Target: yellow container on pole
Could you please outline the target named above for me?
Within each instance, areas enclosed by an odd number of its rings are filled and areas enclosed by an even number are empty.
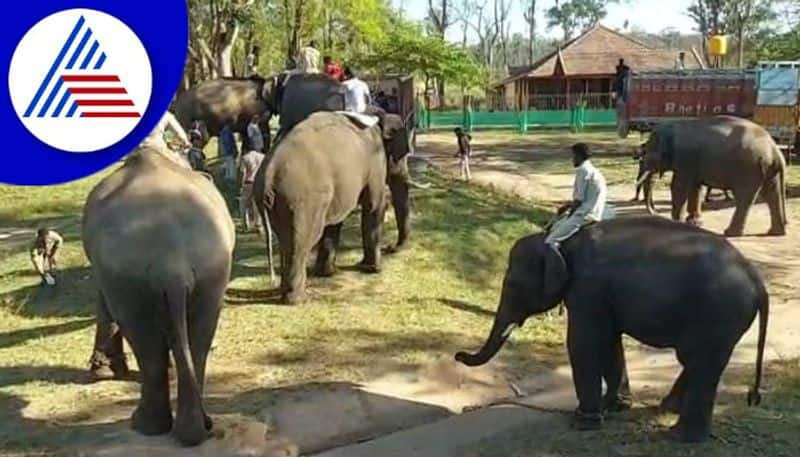
[[[728,43],[727,36],[723,35],[714,35],[710,37],[708,44],[709,54],[715,56],[726,56],[728,49]]]

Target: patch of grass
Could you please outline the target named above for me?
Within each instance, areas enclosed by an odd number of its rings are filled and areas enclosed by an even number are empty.
[[[482,344],[490,326],[509,249],[514,240],[537,229],[548,217],[548,213],[518,200],[458,183],[431,172],[415,179],[433,183],[430,189],[413,191],[413,243],[408,250],[384,258],[384,271],[378,275],[364,275],[348,269],[362,257],[358,217],[347,220],[337,264],[344,270],[331,279],[309,279],[310,303],[297,307],[275,306],[266,270],[265,244],[259,235],[239,233],[231,282],[210,359],[208,385],[211,413],[236,412],[256,415],[289,385],[293,390],[314,389],[325,383],[365,381],[393,371],[412,371],[463,349],[474,349]],[[91,442],[104,432],[125,427],[138,397],[137,383],[113,382],[84,385],[82,381],[92,347],[95,289],[79,238],[80,213],[87,194],[105,172],[58,188],[57,204],[26,209],[27,202],[47,201],[53,192],[45,189],[17,189],[17,197],[0,201],[0,213],[15,225],[34,227],[52,220],[62,221],[57,227],[67,238],[60,265],[64,273],[56,288],[42,288],[31,269],[26,249],[32,235],[21,236],[25,246],[7,250],[0,261],[0,452],[40,452],[70,444]],[[529,322],[499,359],[520,372],[563,363],[563,322],[556,318]],[[384,243],[389,244],[397,236],[392,217],[388,220]]]
[[[685,457],[698,456],[715,457],[796,456],[800,447],[800,436],[796,433],[800,427],[800,359],[771,363],[766,369],[767,380],[771,387],[764,395],[763,402],[759,407],[747,407],[742,393],[724,393],[718,396],[714,419],[714,437],[705,443],[697,445],[682,444],[666,437],[669,426],[678,418],[673,415],[659,415],[652,409],[635,408],[628,412],[611,416],[607,421],[603,430],[595,432],[579,432],[565,429],[556,433],[539,433],[528,428],[513,431],[480,444],[469,455],[473,457],[522,457],[543,456],[554,457],[637,456],[654,456]],[[733,384],[744,386],[752,382],[752,372],[733,372]]]

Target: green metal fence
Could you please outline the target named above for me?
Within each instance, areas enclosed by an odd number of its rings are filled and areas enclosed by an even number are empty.
[[[530,128],[570,128],[574,130],[579,130],[585,127],[616,126],[617,115],[615,110],[605,109],[587,109],[581,105],[569,110],[538,110],[516,111],[478,111],[464,110],[442,111],[428,111],[421,107],[418,116],[418,127],[422,130],[449,129],[461,127],[468,131],[479,129],[490,129],[494,128],[515,129],[524,133]]]

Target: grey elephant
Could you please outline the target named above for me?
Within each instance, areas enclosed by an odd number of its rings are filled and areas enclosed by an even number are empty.
[[[268,131],[268,124],[272,115],[278,115],[280,122],[279,132],[275,137],[276,144],[283,132],[288,132],[292,127],[316,111],[335,111],[344,110],[344,88],[339,82],[325,74],[292,74],[285,72],[264,78],[257,76],[246,78],[224,78],[206,81],[181,94],[172,105],[172,110],[181,124],[187,129],[194,120],[202,120],[206,125],[210,136],[217,136],[225,124],[230,124],[232,129],[246,138],[246,127],[255,114],[261,115],[262,131]]]
[[[235,236],[234,227],[225,202],[210,180],[151,149],[140,149],[127,158],[124,165],[102,181],[91,191],[84,209],[82,231],[83,243],[99,290],[97,342],[116,341],[117,353],[121,351],[121,339],[109,331],[115,322],[133,350],[141,373],[141,397],[132,418],[133,428],[146,435],[164,434],[171,430],[178,441],[186,446],[203,442],[212,424],[205,412],[202,399],[207,357],[215,332],[224,294],[230,275]],[[177,411],[173,424],[167,371],[170,351],[174,357],[178,383]]]
[[[688,222],[699,224],[701,213],[700,193],[702,185],[722,189],[731,189],[735,200],[736,209],[731,222],[725,232],[726,236],[742,236],[748,212],[760,193],[769,206],[771,217],[770,235],[784,235],[787,222],[785,207],[785,159],[768,132],[760,126],[748,120],[729,116],[716,116],[700,119],[661,125],[655,128],[645,146],[644,168],[649,172],[643,179],[649,179],[654,172],[673,171],[671,186],[673,220],[680,220],[688,201]]]
[[[206,81],[179,95],[173,103],[171,109],[182,126],[188,131],[193,121],[203,121],[210,136],[217,136],[225,124],[229,124],[234,131],[246,136],[246,127],[256,113],[262,116],[262,122],[268,122],[271,115],[277,113],[274,97],[274,85],[272,80],[254,76],[250,78],[224,78]]]
[[[576,425],[582,429],[600,428],[604,411],[626,408],[627,374],[621,336],[626,334],[645,344],[660,348],[674,348],[683,368],[669,394],[662,402],[662,408],[681,415],[674,429],[685,442],[706,440],[711,430],[711,418],[718,382],[736,344],[759,313],[759,328],[755,383],[748,397],[748,403],[758,403],[768,318],[768,293],[756,269],[724,238],[699,228],[657,217],[606,220],[585,228],[562,245],[563,261],[544,243],[545,234],[530,235],[518,240],[511,249],[495,319],[486,343],[476,354],[458,352],[455,359],[469,366],[483,365],[496,354],[513,330],[532,316],[552,309],[563,300],[568,310],[567,345],[578,402]],[[602,379],[607,384],[607,393],[602,397]]]
[[[281,288],[283,300],[292,304],[301,302],[305,299],[306,261],[312,248],[318,244],[315,274],[328,277],[334,273],[335,259],[342,224],[350,212],[360,205],[364,256],[359,265],[366,272],[379,272],[381,260],[381,236],[384,213],[388,200],[387,183],[390,190],[399,230],[397,247],[403,247],[408,239],[410,228],[408,170],[407,165],[408,133],[399,116],[380,113],[381,123],[366,128],[344,114],[318,111],[297,125],[277,145],[272,160],[263,163],[254,180],[254,191],[258,208],[263,218],[269,218],[279,241],[281,256]]]

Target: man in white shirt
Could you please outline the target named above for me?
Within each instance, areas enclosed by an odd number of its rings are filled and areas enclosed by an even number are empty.
[[[553,224],[546,238],[545,242],[559,252],[560,244],[576,233],[583,227],[594,222],[602,221],[606,205],[607,188],[605,179],[600,171],[588,160],[591,154],[587,145],[583,143],[578,143],[572,146],[573,162],[576,169],[572,202],[563,205],[558,212],[562,217]]]
[[[297,57],[295,69],[297,73],[320,73],[320,53],[317,49],[317,45],[315,41],[311,41],[308,46],[301,48]]]
[[[345,109],[352,112],[363,113],[371,103],[370,91],[368,85],[353,74],[349,67],[345,67],[344,72],[345,81],[342,83],[345,87]]]
[[[263,230],[258,219],[253,192],[253,184],[255,176],[260,167],[265,155],[258,151],[252,149],[245,154],[241,158],[240,170],[242,186],[241,191],[241,196],[240,211],[244,221],[245,231],[249,232],[253,223],[261,231]]]

